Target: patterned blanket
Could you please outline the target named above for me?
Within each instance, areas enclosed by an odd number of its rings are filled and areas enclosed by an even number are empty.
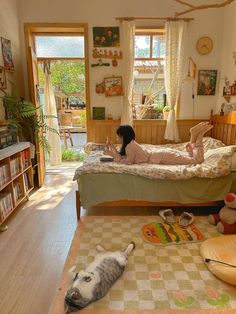
[[[158,179],[179,180],[188,179],[193,177],[208,178],[214,178],[228,175],[231,171],[231,166],[233,153],[236,152],[236,145],[228,146],[224,146],[224,144],[217,140],[210,138],[204,138],[205,161],[201,164],[193,165],[176,165],[144,164],[125,165],[114,162],[109,162],[103,163],[99,160],[103,153],[101,150],[91,151],[84,163],[75,171],[74,180],[79,179],[79,176],[88,173],[122,173],[142,176],[151,179]],[[161,145],[158,147],[170,147],[185,152],[186,143],[181,143],[179,144],[173,144]],[[156,146],[142,144],[149,150],[156,149]]]

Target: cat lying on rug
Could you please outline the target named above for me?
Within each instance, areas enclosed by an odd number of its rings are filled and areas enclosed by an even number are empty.
[[[131,242],[126,249],[122,251],[110,252],[106,251],[99,245],[97,246],[97,250],[99,253],[95,258],[93,262],[89,265],[85,271],[80,271],[79,273],[75,273],[76,266],[73,266],[69,272],[73,275],[73,282],[71,288],[67,292],[65,298],[65,307],[66,313],[70,313],[82,309],[87,306],[91,303],[103,297],[108,291],[115,282],[122,274],[128,261],[128,257],[131,252],[135,247],[135,243]]]

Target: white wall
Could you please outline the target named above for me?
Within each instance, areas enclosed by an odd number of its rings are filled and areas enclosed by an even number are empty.
[[[174,16],[175,12],[181,11],[186,8],[172,0],[148,0],[144,1],[134,0],[125,0],[115,1],[101,0],[97,1],[89,0],[42,0],[38,1],[28,0],[21,0],[20,13],[21,30],[23,33],[23,23],[32,22],[75,22],[80,23],[84,22],[89,24],[90,64],[96,62],[92,57],[92,26],[115,26],[118,24],[114,17],[121,16]],[[218,70],[220,75],[220,63],[222,48],[222,35],[223,31],[222,18],[224,14],[224,7],[223,9],[201,10],[188,15],[194,17],[194,21],[190,22],[186,41],[185,62],[186,60],[185,69],[187,75],[187,68],[188,56],[192,57],[196,63],[198,69],[213,69]],[[116,75],[122,74],[122,62],[118,61],[119,64],[117,68],[111,67],[104,67],[90,68],[90,90],[91,106],[106,106],[106,114],[111,113],[113,118],[117,118],[121,115],[122,101],[122,97],[107,97],[95,93],[95,84],[101,82],[105,76]],[[218,92],[216,96],[196,96],[195,101],[195,118],[209,118],[210,110],[215,108],[217,101]],[[191,87],[188,83],[184,83],[182,92],[180,112],[180,118],[192,118],[192,110]],[[203,56],[199,55],[196,51],[196,42],[198,38],[205,35],[209,36],[213,39],[214,47],[213,51],[209,55]],[[137,26],[160,26],[163,21],[137,21]],[[24,59],[24,66],[26,67]]]
[[[17,0],[1,0],[0,5],[1,3],[0,14],[0,37],[2,37],[11,40],[11,45],[13,58],[14,68],[15,68],[14,73],[5,72],[7,79],[14,83],[19,94],[22,95],[23,89],[22,64],[21,65],[22,57],[22,52],[20,46],[19,25],[19,21],[17,5]],[[0,104],[0,121],[4,119],[5,114],[1,101]],[[3,66],[2,49],[0,49],[0,65]],[[9,82],[6,83],[8,87],[7,92],[10,94],[11,90]]]
[[[225,78],[226,76],[229,80],[231,86],[236,79],[236,63],[235,65],[236,60],[233,59],[233,52],[236,52],[236,38],[234,32],[236,28],[236,18],[235,20],[236,12],[236,1],[229,6],[225,8],[224,17],[224,31],[222,43],[221,69],[220,83],[218,100],[217,102],[216,113],[219,113],[222,103],[227,103],[223,96],[222,98],[223,93],[223,89]],[[236,102],[236,96],[232,96],[230,100],[231,104]]]

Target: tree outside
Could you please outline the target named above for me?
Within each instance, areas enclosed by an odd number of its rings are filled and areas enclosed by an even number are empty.
[[[69,96],[70,94],[75,93],[79,93],[81,99],[85,102],[86,97],[85,96],[85,64],[84,60],[80,60],[72,61],[63,60],[61,61],[51,62],[51,78],[52,84],[56,91],[60,91]],[[39,81],[40,87],[44,87],[44,75],[42,65],[39,68]]]

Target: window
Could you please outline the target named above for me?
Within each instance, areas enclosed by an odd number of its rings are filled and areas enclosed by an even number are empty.
[[[162,110],[165,105],[166,95],[165,96],[164,77],[165,47],[165,35],[163,29],[157,29],[153,30],[137,30],[135,37],[135,64],[133,94],[133,104],[134,118],[141,119],[158,119],[162,118]]]
[[[45,35],[39,36],[38,34],[35,38],[36,48],[36,54],[38,58],[75,58],[84,58],[84,36],[80,36],[54,35]]]

